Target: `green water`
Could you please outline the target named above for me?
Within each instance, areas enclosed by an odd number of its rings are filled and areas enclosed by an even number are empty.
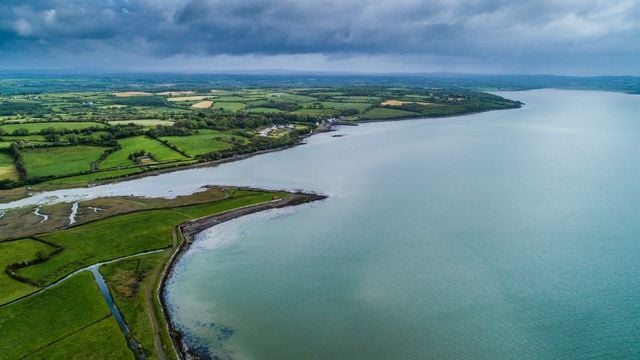
[[[543,90],[501,94],[527,103],[525,108],[456,118],[369,124],[337,131],[345,137],[317,136],[301,147],[211,169],[208,180],[216,183],[311,189],[331,195],[323,202],[245,217],[202,232],[195,245],[179,263],[166,293],[175,322],[188,336],[189,341],[221,357],[230,356],[241,359],[579,359],[592,358],[625,359],[640,358],[640,96],[595,92]]]

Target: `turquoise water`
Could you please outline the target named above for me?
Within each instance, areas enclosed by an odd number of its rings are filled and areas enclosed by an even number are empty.
[[[550,90],[501,94],[527,103],[525,108],[456,118],[368,124],[339,130],[340,139],[327,134],[310,138],[307,145],[207,170],[199,181],[318,190],[331,196],[326,201],[244,217],[205,231],[179,263],[166,292],[174,320],[192,341],[216,355],[247,359],[529,359],[640,358],[640,97],[623,94]]]

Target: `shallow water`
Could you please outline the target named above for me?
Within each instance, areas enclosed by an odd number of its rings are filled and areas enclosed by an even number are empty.
[[[198,182],[310,189],[331,195],[327,201],[243,217],[205,231],[178,265],[166,292],[172,315],[191,340],[218,355],[265,359],[335,358],[346,359],[525,359],[640,358],[640,140],[640,97],[613,93],[542,90],[502,94],[528,103],[523,109],[486,113],[456,118],[369,124],[338,131],[346,136],[335,138],[328,134],[312,137],[307,145],[214,168],[183,172],[182,185]]]

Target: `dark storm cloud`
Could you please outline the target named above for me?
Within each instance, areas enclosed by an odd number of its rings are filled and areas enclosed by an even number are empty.
[[[158,58],[175,56],[256,55],[326,54],[332,56],[443,56],[501,62],[564,62],[588,56],[600,56],[608,62],[626,63],[639,58],[640,0],[601,0],[597,1],[565,0],[514,1],[498,0],[367,1],[363,0],[340,1],[248,0],[97,0],[91,1],[69,0],[38,0],[26,2],[10,0],[0,3],[0,67],[4,58],[63,52],[75,52],[79,56],[106,53]]]

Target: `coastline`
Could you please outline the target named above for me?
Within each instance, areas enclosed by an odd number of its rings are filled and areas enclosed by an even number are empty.
[[[357,126],[361,124],[387,122],[403,121],[425,119],[438,119],[462,117],[488,112],[506,110],[514,110],[522,108],[525,104],[521,102],[519,106],[515,107],[499,109],[488,109],[443,116],[428,116],[406,117],[383,119],[364,119],[351,122],[347,121],[338,121],[317,129],[313,130],[306,134],[302,135],[292,144],[245,154],[233,155],[227,158],[216,160],[206,161],[188,165],[181,165],[140,172],[111,179],[98,180],[81,186],[73,185],[75,184],[54,186],[40,190],[35,190],[35,193],[77,188],[90,188],[96,186],[115,184],[127,181],[133,180],[186,170],[202,168],[215,167],[219,165],[238,161],[264,154],[286,150],[300,145],[304,145],[304,139],[317,134],[336,131],[335,126]],[[0,204],[21,200],[29,197],[31,192],[28,187],[22,187],[18,188],[5,190],[0,191]],[[11,195],[12,192],[16,193],[21,190],[21,195]],[[6,194],[6,198],[2,197]]]
[[[320,194],[301,192],[295,192],[285,199],[275,200],[265,203],[238,208],[214,215],[210,215],[184,223],[176,227],[176,232],[181,238],[177,247],[166,264],[160,277],[159,285],[156,289],[156,299],[160,306],[161,314],[165,323],[165,327],[170,338],[172,347],[178,359],[198,359],[199,357],[193,352],[189,348],[183,340],[183,334],[174,326],[168,309],[165,303],[165,291],[168,279],[182,255],[189,249],[194,240],[195,235],[207,229],[222,223],[247,215],[268,210],[294,206],[326,199],[328,196]]]

